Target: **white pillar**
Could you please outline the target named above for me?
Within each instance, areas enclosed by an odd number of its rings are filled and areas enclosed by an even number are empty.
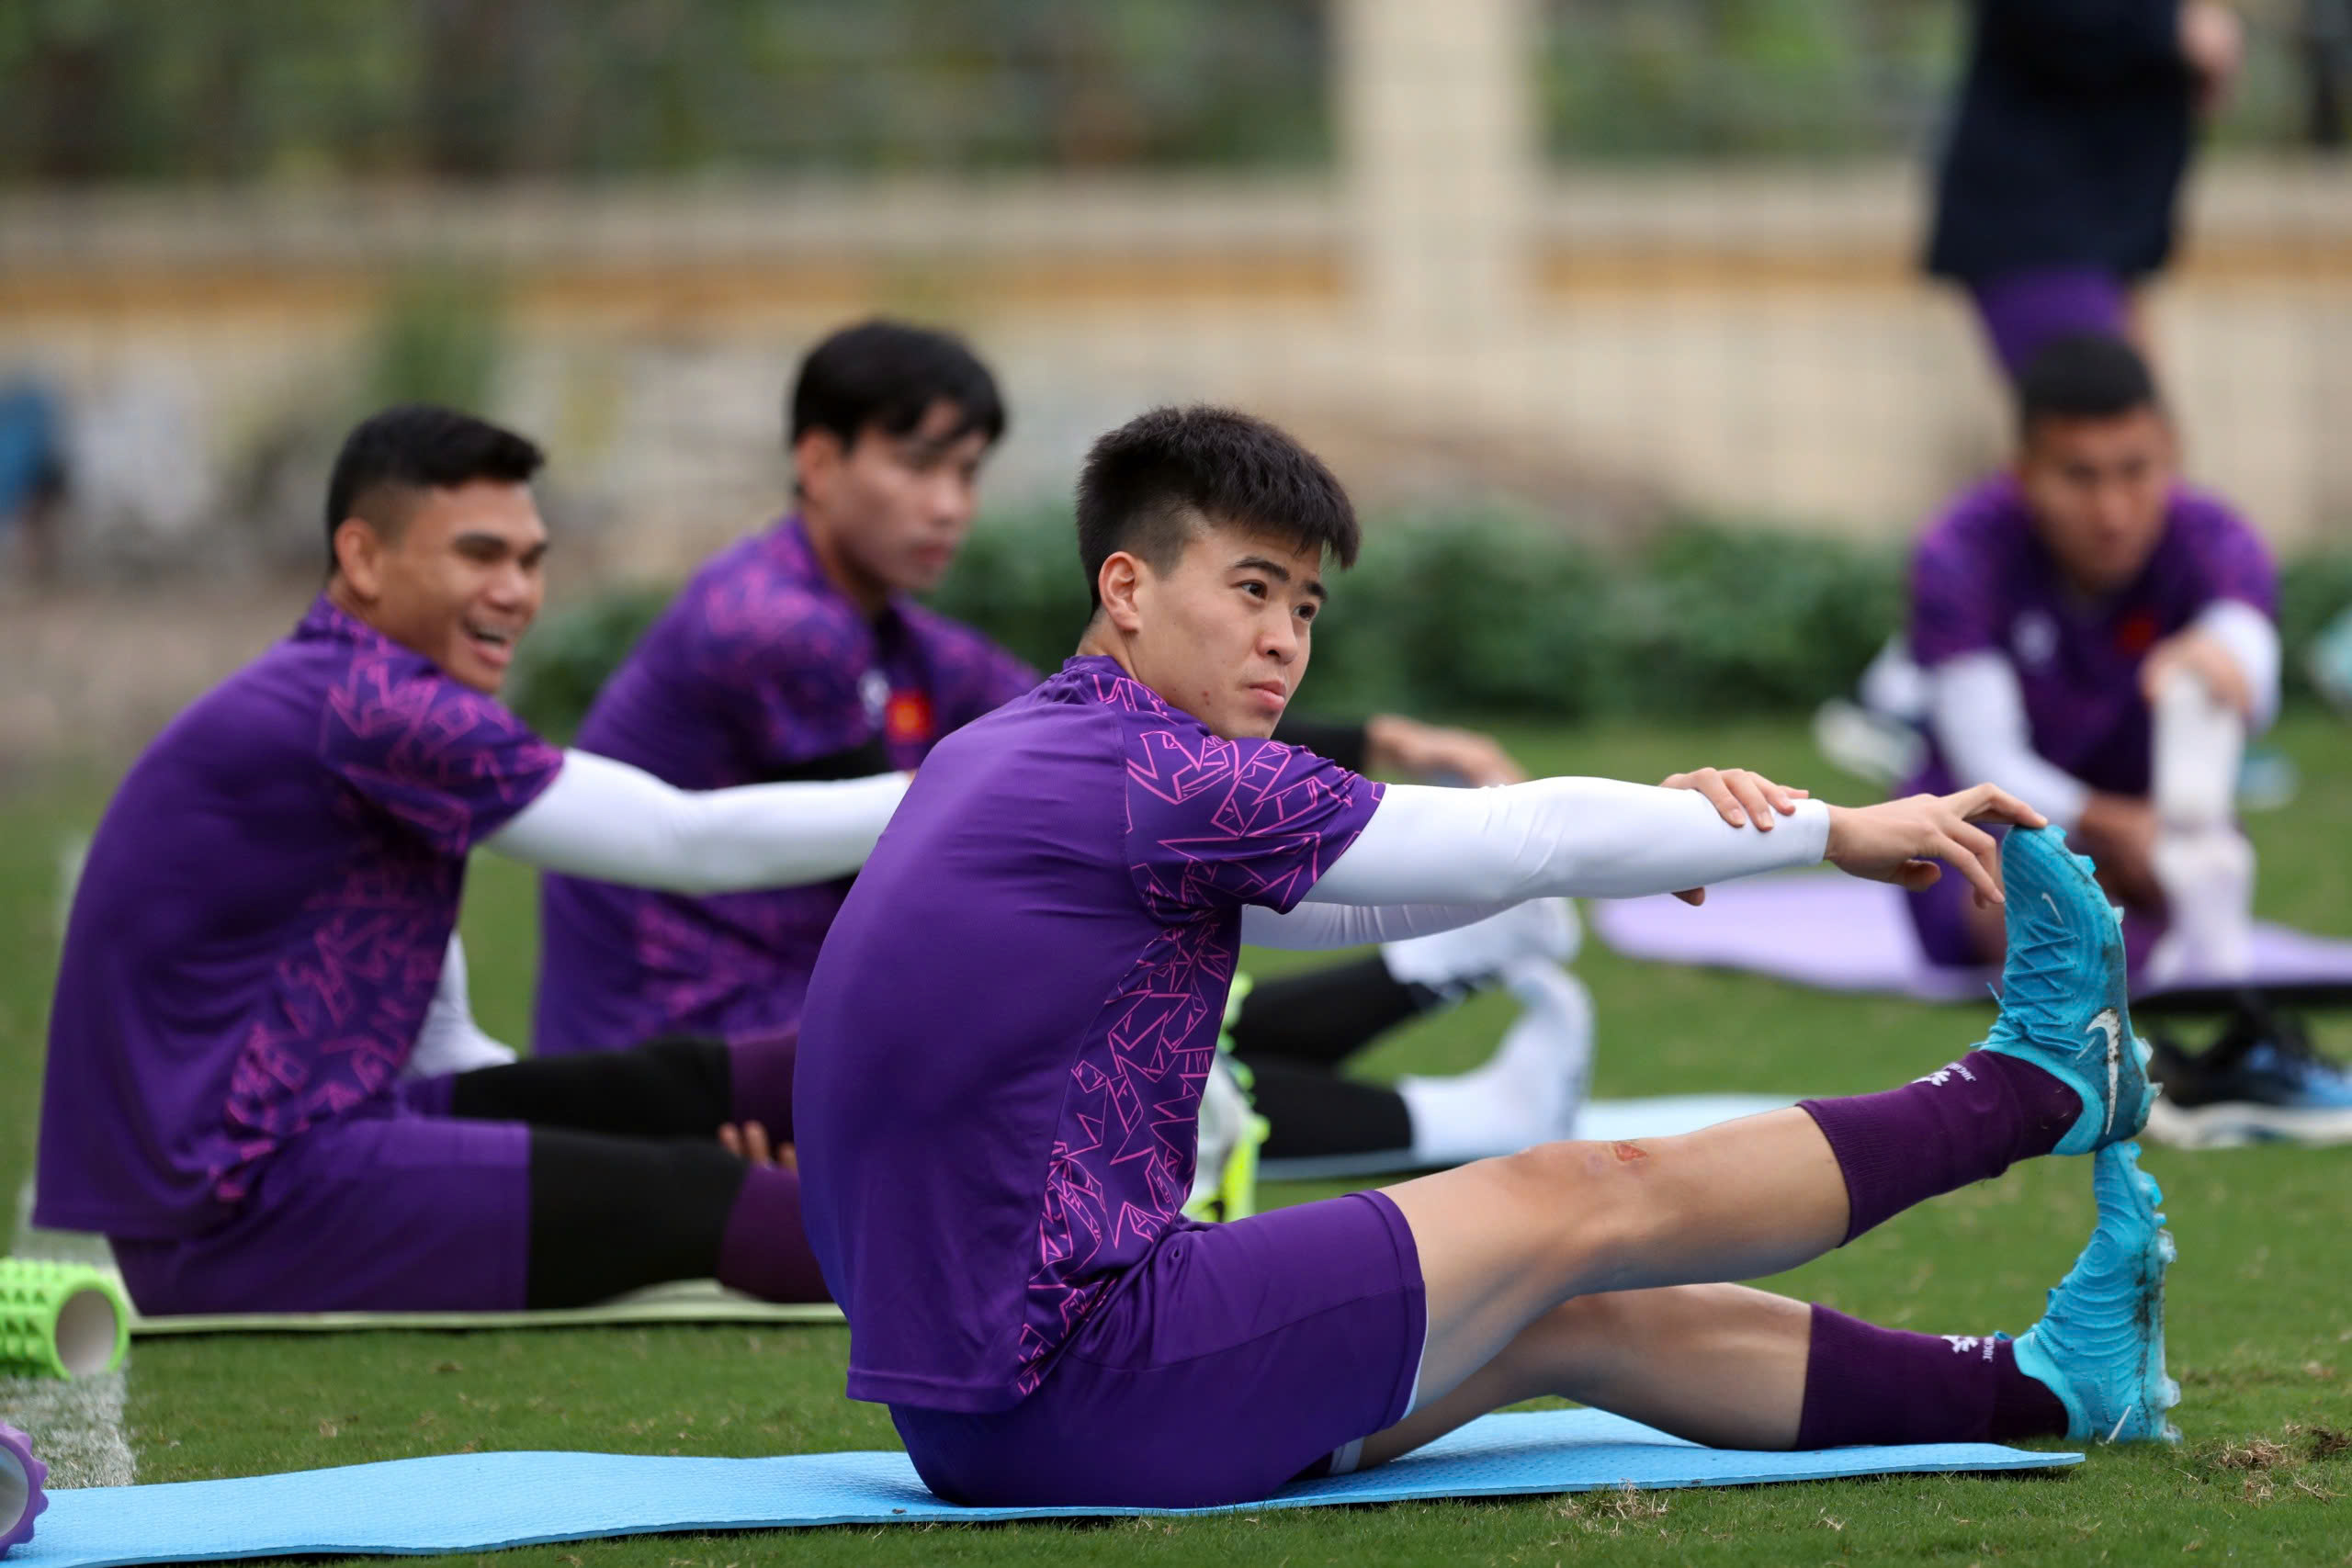
[[[1340,151],[1350,218],[1352,282],[1373,331],[1408,354],[1490,345],[1516,329],[1531,291],[1528,216],[1538,166],[1532,0],[1333,0]]]

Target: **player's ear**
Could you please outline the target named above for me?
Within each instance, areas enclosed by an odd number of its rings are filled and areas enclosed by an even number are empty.
[[[815,494],[820,501],[846,459],[847,450],[837,434],[828,429],[813,428],[803,433],[792,446],[796,491],[804,496]]]
[[[375,526],[363,517],[348,516],[337,525],[332,540],[338,571],[359,599],[371,602],[379,596],[382,586],[382,560],[387,542]]]
[[[1133,635],[1139,629],[1142,618],[1138,601],[1143,577],[1139,558],[1125,551],[1115,551],[1107,558],[1098,572],[1097,589],[1102,602],[1102,613],[1123,634]]]

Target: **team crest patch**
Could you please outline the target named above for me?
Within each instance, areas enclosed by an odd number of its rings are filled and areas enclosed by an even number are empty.
[[[894,743],[913,743],[931,739],[934,727],[934,713],[928,695],[920,692],[903,691],[893,694],[888,701],[885,727],[888,739]]]

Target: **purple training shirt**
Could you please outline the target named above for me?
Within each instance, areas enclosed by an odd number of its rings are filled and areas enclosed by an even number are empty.
[[[2018,671],[2035,752],[2096,790],[2141,796],[2151,787],[2151,715],[2139,688],[2139,666],[2151,646],[2182,629],[2217,600],[2237,599],[2276,616],[2276,568],[2260,537],[2219,498],[2183,486],[2169,502],[2164,535],[2145,568],[2130,586],[2098,601],[2086,601],[2068,587],[2036,532],[2031,513],[2014,480],[2005,475],[1965,492],[1925,536],[1914,556],[1909,643],[1916,661],[1928,669],[1962,655],[1991,649],[2006,655]],[[1905,790],[1944,793],[1959,787],[1940,755],[1931,751],[1928,767]]]
[[[258,1162],[308,1126],[340,1117],[392,1113],[392,1088],[427,1010],[458,911],[468,851],[537,796],[558,774],[562,758],[503,707],[321,599],[287,638],[185,711],[143,751],[109,805],[90,850],[71,912],[52,1011],[39,1159],[39,1224],[140,1238],[185,1237],[217,1224],[247,1196]]]
[[[1102,657],[1087,657],[937,747],[846,898],[815,969],[798,1044],[795,1120],[808,1235],[854,1331],[848,1392],[856,1398],[968,1413],[1011,1408],[1029,1393],[1078,1325],[1180,1219],[1195,1166],[1195,1114],[1234,971],[1245,904],[1291,909],[1363,829],[1382,787],[1307,751],[1266,739],[1221,740]]]
[[[574,744],[633,765],[682,788],[707,789],[780,780],[854,777],[918,766],[939,738],[1032,688],[1037,673],[976,631],[898,598],[873,620],[829,582],[797,517],[727,549],[700,570],[599,694]],[[627,1047],[670,1033],[734,1038],[770,1032],[797,1021],[815,958],[849,886],[849,878],[801,888],[693,897],[550,875],[543,880],[541,959],[533,1045],[538,1055]]]

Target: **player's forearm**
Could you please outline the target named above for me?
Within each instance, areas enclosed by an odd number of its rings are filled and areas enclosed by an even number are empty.
[[[1593,778],[1553,778],[1483,791],[1392,785],[1363,831],[1306,896],[1312,902],[1364,905],[1441,903],[1509,904],[1544,897],[1634,897],[1696,887],[1822,859],[1829,832],[1826,807],[1808,800],[1768,831],[1728,826],[1702,794]]]
[[[568,751],[562,772],[542,795],[487,840],[486,847],[544,870],[684,894],[705,894],[796,886],[846,875],[863,864],[906,789],[908,775],[896,773],[841,782],[770,784],[702,792],[678,790],[636,768],[589,753]]]
[[[2282,649],[2276,624],[2262,611],[2239,599],[2217,600],[2199,613],[2191,626],[2221,646],[2237,666],[2245,680],[2251,704],[2248,720],[2249,731],[2259,732],[2276,716],[2278,708]]]
[[[1453,930],[1482,920],[1513,907],[1511,903],[1434,903],[1373,906],[1306,902],[1284,913],[1261,906],[1247,906],[1243,912],[1242,938],[1245,942],[1271,948],[1297,951],[1320,951],[1399,941]]]

